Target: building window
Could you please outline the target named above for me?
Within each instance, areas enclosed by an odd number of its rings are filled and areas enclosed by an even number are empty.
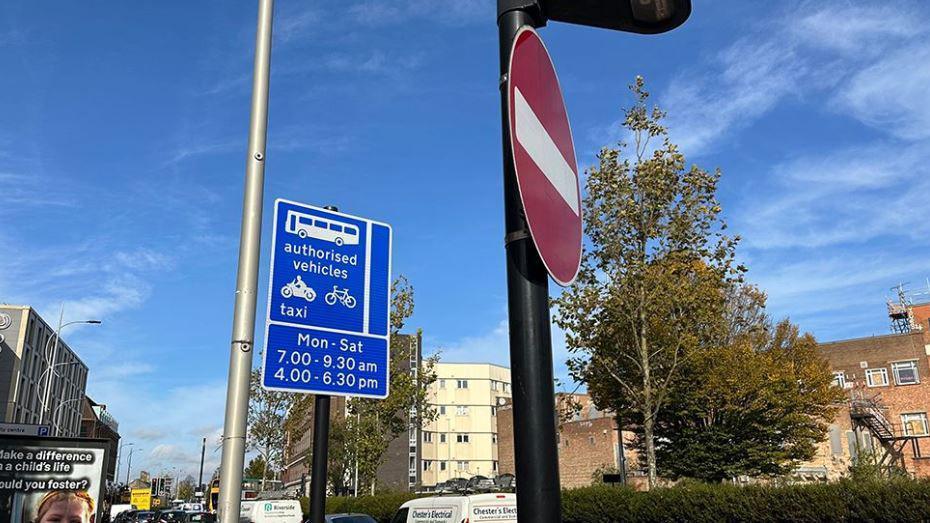
[[[446,387],[446,380],[444,379],[440,379],[439,382],[439,388],[441,389],[445,389]]]
[[[432,443],[433,439],[433,436],[431,432],[423,432],[423,439],[424,443]]]
[[[845,388],[846,384],[845,373],[842,371],[833,372],[833,385],[834,385],[840,388]]]
[[[491,380],[490,382],[490,386],[492,391],[497,391],[498,389],[498,382],[494,380]]]
[[[907,436],[924,436],[930,434],[930,429],[928,429],[928,419],[926,413],[910,413],[908,414],[902,414],[901,416],[904,433]]]
[[[466,471],[468,470],[469,462],[467,461],[457,461],[457,470],[460,471]]]
[[[457,380],[457,388],[461,389],[465,389],[468,388],[468,381],[466,380]]]
[[[888,386],[888,377],[886,368],[877,368],[875,369],[866,369],[866,380],[869,387]]]
[[[497,444],[498,442],[498,436],[496,433],[492,433],[492,444]]]
[[[457,416],[467,416],[469,411],[467,406],[457,406],[456,413]]]
[[[495,406],[491,406],[491,414],[492,416],[496,416],[497,414],[497,407]]]
[[[499,471],[498,470],[498,461],[492,461],[492,470],[495,472]]]
[[[508,393],[510,392],[510,385],[507,383],[502,383],[502,388],[503,392]]]
[[[432,469],[432,461],[428,460],[424,460],[423,463],[423,469],[424,471],[428,471]]]
[[[444,461],[440,461],[439,463],[440,467],[440,471],[445,471],[447,468],[447,463]]]
[[[441,433],[440,436],[440,443],[446,443],[447,439],[447,437],[445,433]]]
[[[457,442],[460,443],[469,443],[469,434],[457,434]]]
[[[892,363],[892,367],[896,385],[906,385],[919,383],[919,379],[916,360]]]
[[[444,405],[440,405],[442,406],[439,406],[439,414],[442,415],[446,415],[446,408]]]

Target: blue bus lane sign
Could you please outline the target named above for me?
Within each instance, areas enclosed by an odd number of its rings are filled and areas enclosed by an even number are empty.
[[[392,230],[389,225],[309,205],[278,199],[275,203],[269,296],[263,360],[263,386],[267,389],[318,394],[383,398],[388,397],[389,359],[390,270]]]

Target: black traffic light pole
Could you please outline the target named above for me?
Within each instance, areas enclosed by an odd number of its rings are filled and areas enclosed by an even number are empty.
[[[556,523],[561,521],[560,489],[557,452],[548,286],[548,275],[529,234],[518,190],[510,140],[507,79],[512,45],[517,32],[523,26],[540,26],[544,23],[533,1],[498,0],[498,17],[500,52],[500,76],[503,155],[509,331],[514,421],[514,442],[518,513],[519,521],[539,523]]]
[[[311,472],[310,523],[324,523],[327,479],[328,451],[328,443],[330,424],[331,396],[318,394],[315,396],[314,411],[313,444]],[[338,213],[338,207],[327,205],[323,208]]]
[[[686,21],[691,12],[691,0],[498,0],[497,20],[499,31],[500,75],[503,158],[510,349],[513,392],[515,466],[516,470],[518,515],[521,522],[560,523],[561,515],[550,323],[549,314],[548,275],[528,231],[517,184],[510,137],[508,78],[511,52],[515,35],[522,26],[542,27],[550,20],[642,34],[656,34],[672,30]]]
[[[324,523],[327,477],[328,447],[328,440],[330,424],[330,410],[331,396],[318,394],[315,398],[314,411],[313,446],[311,477],[310,523]]]

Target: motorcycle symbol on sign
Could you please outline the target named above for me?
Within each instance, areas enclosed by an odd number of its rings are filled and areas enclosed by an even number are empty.
[[[299,274],[295,279],[295,280],[286,284],[280,291],[281,295],[285,298],[296,297],[301,297],[309,302],[313,302],[317,295],[313,288],[306,285]]]

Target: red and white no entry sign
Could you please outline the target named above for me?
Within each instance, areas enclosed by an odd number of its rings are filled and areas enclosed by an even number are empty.
[[[559,83],[550,56],[538,34],[530,27],[523,27],[517,34],[513,43],[508,77],[510,137],[519,190],[530,232],[542,260],[552,278],[562,286],[570,285],[575,279],[580,265],[582,250],[582,214],[578,174],[571,131]]]

